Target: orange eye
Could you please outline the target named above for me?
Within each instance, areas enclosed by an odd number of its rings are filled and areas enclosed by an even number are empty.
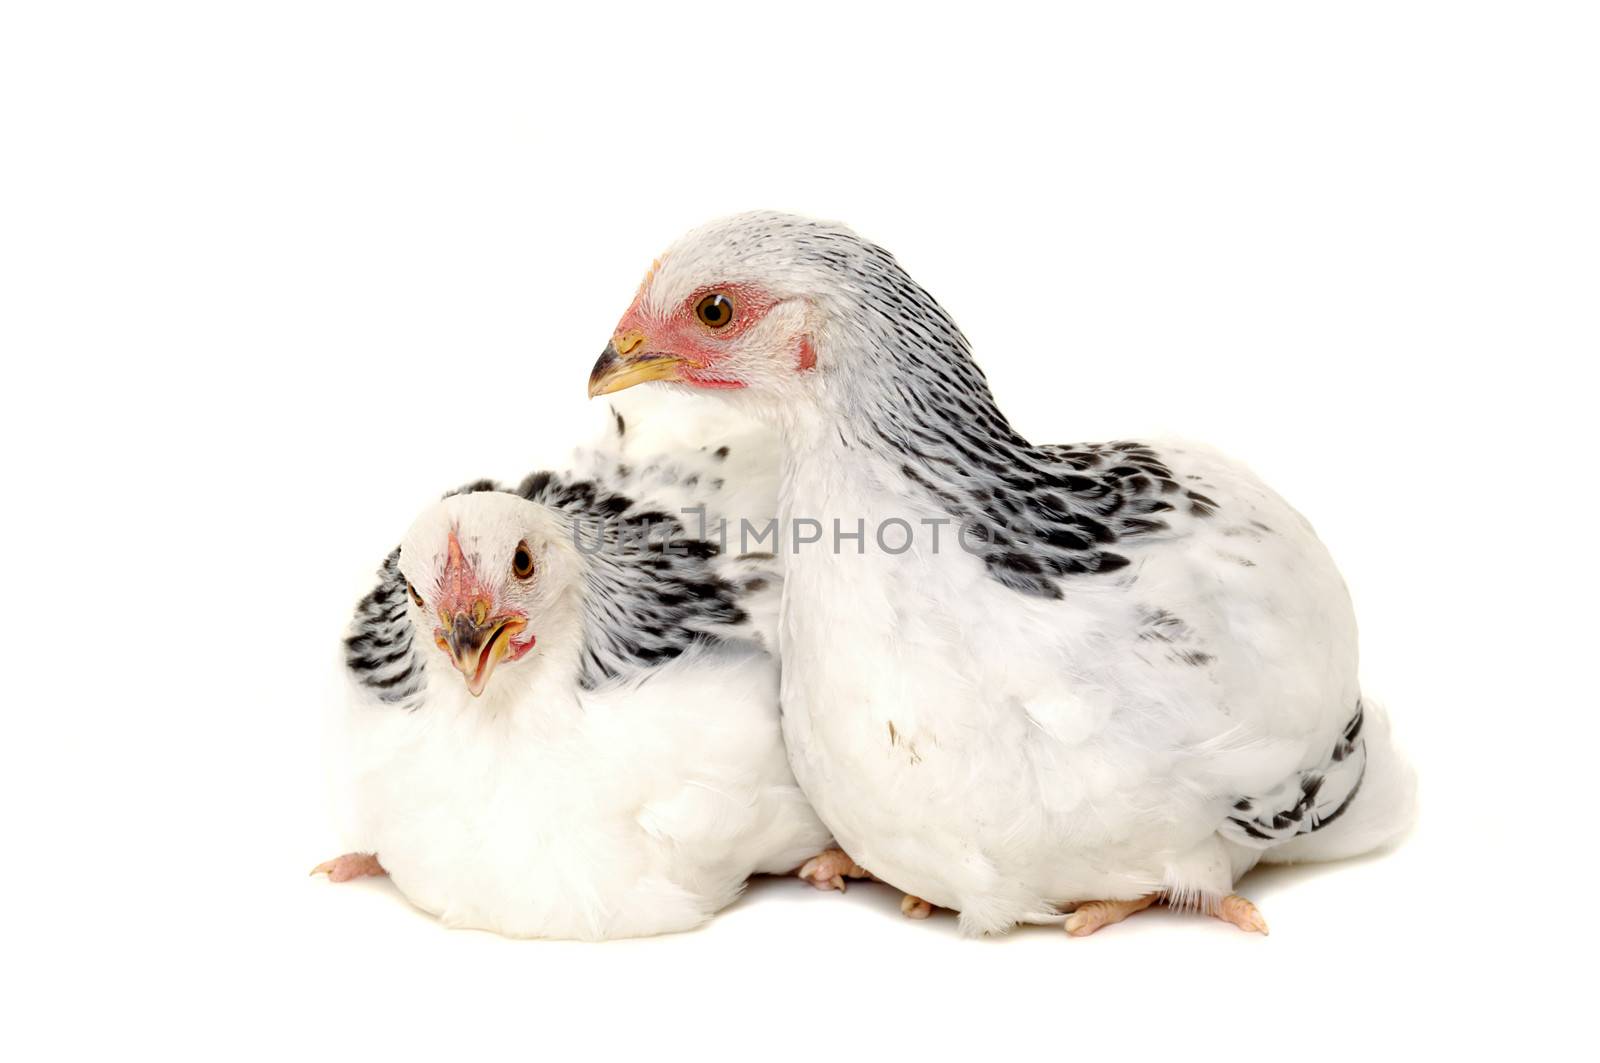
[[[714,330],[723,328],[732,321],[734,314],[734,305],[730,297],[723,293],[717,292],[706,295],[698,303],[695,309],[696,315],[703,324]]]
[[[533,556],[526,542],[519,542],[512,561],[512,569],[514,576],[520,580],[526,580],[533,575],[535,565]]]
[[[412,600],[419,608],[424,606],[424,601],[413,585],[407,582],[407,590]]]

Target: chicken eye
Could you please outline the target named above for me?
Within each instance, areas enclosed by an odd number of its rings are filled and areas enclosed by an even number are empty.
[[[707,295],[700,300],[696,306],[695,311],[698,318],[703,324],[714,330],[723,328],[731,322],[734,312],[734,305],[731,299],[725,294],[719,292]]]
[[[525,580],[532,576],[534,569],[534,561],[531,551],[525,542],[520,542],[517,547],[512,560],[512,568],[514,576],[519,579]]]
[[[424,606],[424,601],[413,585],[408,581],[406,585],[409,595],[412,600],[419,608]]]

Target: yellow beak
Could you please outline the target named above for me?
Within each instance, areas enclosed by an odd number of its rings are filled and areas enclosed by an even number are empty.
[[[588,392],[590,398],[626,389],[635,385],[652,381],[681,381],[681,360],[675,356],[649,353],[634,353],[645,346],[645,336],[636,329],[614,336],[594,365],[589,381]]]
[[[527,621],[519,617],[488,618],[486,603],[473,617],[464,612],[453,615],[447,627],[438,628],[435,632],[436,643],[444,650],[465,679],[470,693],[475,697],[479,697],[487,686],[495,668],[511,651],[511,640],[527,628]]]

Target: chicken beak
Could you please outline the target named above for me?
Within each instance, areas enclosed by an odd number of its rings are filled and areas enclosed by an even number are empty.
[[[480,696],[486,687],[495,668],[512,650],[512,639],[526,628],[527,622],[520,617],[508,616],[479,620],[465,612],[454,614],[447,626],[436,630],[436,639],[465,679],[470,693],[475,697]]]
[[[635,385],[652,381],[677,381],[683,379],[681,373],[682,361],[675,356],[641,351],[646,346],[644,334],[637,330],[629,330],[613,337],[594,366],[589,380],[588,393],[591,398],[625,389]]]

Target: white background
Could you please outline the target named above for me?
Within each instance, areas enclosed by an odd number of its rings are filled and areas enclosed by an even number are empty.
[[[0,327],[3,331],[4,599],[5,1048],[12,1059],[134,1044],[193,1054],[463,1058],[917,1058],[1354,1058],[1464,1046],[1551,1058],[1592,1044],[1596,589],[1592,364],[1597,350],[1597,33],[1592,8],[1528,3],[941,5],[647,6],[280,3],[9,4],[0,19]],[[339,850],[324,809],[319,728],[349,607],[415,512],[442,489],[478,475],[512,477],[565,450],[588,421],[587,372],[654,253],[707,217],[763,205],[840,218],[891,249],[961,322],[1017,427],[1042,442],[1164,433],[1208,439],[1247,459],[1314,521],[1347,572],[1363,625],[1364,675],[1421,767],[1425,813],[1414,837],[1391,856],[1246,880],[1274,930],[1265,940],[1201,919],[1154,912],[1081,941],[1043,927],[984,942],[958,939],[950,916],[912,924],[883,886],[821,896],[793,881],[764,882],[702,933],[593,947],[445,931],[379,881],[335,888],[305,871]]]

